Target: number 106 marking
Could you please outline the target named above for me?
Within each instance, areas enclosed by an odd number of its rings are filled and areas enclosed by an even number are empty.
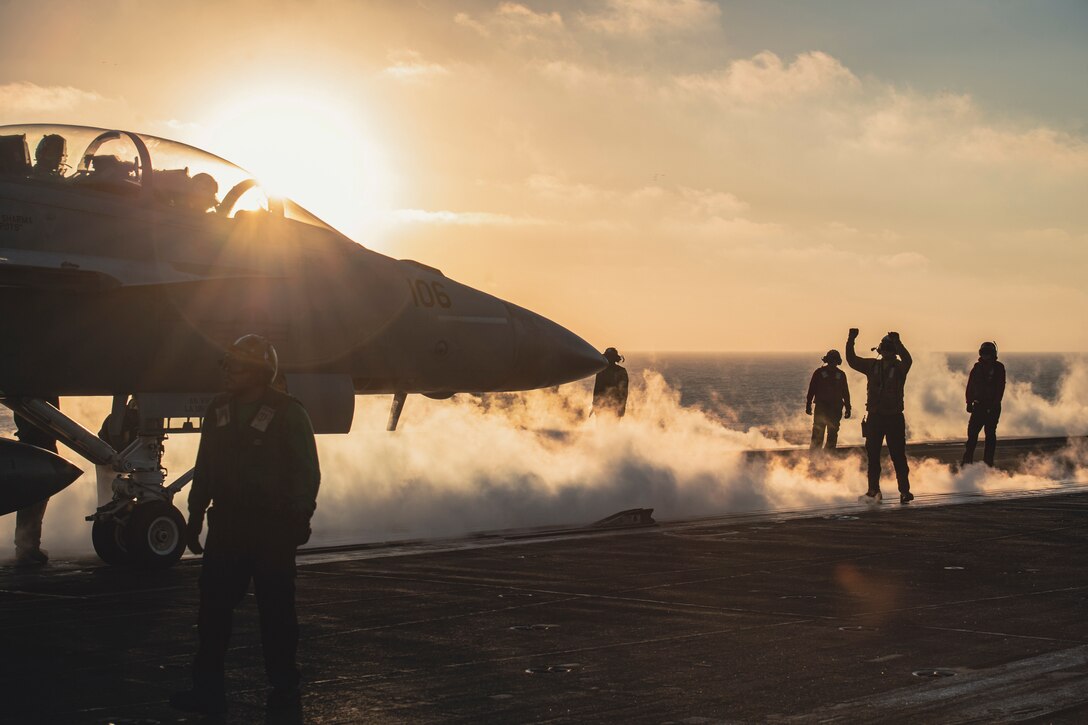
[[[417,307],[433,308],[436,304],[444,309],[452,307],[452,302],[441,283],[436,281],[428,283],[419,279],[413,280],[407,280],[414,302]]]

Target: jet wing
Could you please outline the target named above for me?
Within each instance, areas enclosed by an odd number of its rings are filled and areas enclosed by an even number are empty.
[[[164,263],[153,260],[135,260],[64,253],[0,248],[0,286],[62,291],[103,291],[120,287],[132,287],[197,282],[213,278],[250,277],[264,277],[269,276],[250,269],[235,267],[192,265],[181,263]]]

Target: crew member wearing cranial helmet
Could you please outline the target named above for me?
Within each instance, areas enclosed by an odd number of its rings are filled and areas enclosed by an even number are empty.
[[[902,505],[909,503],[914,497],[910,490],[909,469],[905,449],[904,384],[912,363],[912,358],[896,332],[889,332],[874,349],[880,358],[860,358],[855,351],[855,342],[860,330],[856,328],[850,328],[846,348],[846,359],[851,368],[867,376],[866,418],[862,422],[863,435],[866,439],[868,490],[859,500],[869,504],[879,504],[883,498],[880,490],[881,450],[885,438],[895,471]]]
[[[815,370],[811,378],[806,399],[806,414],[813,415],[813,427],[810,447],[814,449],[824,446],[829,449],[835,448],[841,420],[845,411],[845,418],[851,418],[851,407],[849,389],[845,373],[837,367],[843,362],[838,350],[831,349],[822,359],[825,365]],[[815,414],[812,408],[815,402]],[[824,437],[826,429],[826,444]]]
[[[985,430],[984,463],[993,467],[996,448],[996,430],[1001,411],[1001,404],[1006,383],[1006,371],[1004,365],[997,360],[998,353],[996,343],[991,341],[981,343],[979,350],[979,358],[971,370],[966,389],[967,410],[970,414],[967,439],[963,460],[964,465],[972,463],[980,431]]]
[[[175,708],[214,715],[226,711],[224,662],[232,627],[232,614],[253,581],[260,615],[265,671],[273,688],[268,699],[269,709],[298,710],[300,675],[296,665],[298,626],[295,605],[295,549],[308,540],[320,479],[313,427],[301,402],[271,387],[279,366],[277,351],[267,339],[257,335],[246,335],[232,343],[221,363],[225,376],[225,393],[215,398],[205,413],[189,502],[187,545],[196,554],[203,554],[198,621],[199,646],[193,665],[193,689],[173,694],[170,701]],[[206,514],[209,526],[204,548],[199,539]]]
[[[618,364],[624,359],[613,346],[604,351],[603,356],[608,362],[608,366],[596,375],[593,393],[593,412],[598,415],[613,416],[619,418],[625,416],[628,393],[629,380],[627,370]]]

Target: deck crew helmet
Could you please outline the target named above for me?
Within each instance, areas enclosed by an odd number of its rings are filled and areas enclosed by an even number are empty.
[[[278,371],[278,356],[274,347],[268,339],[256,334],[248,334],[239,338],[228,348],[227,353],[222,362],[224,367],[232,362],[248,366],[265,372],[267,376],[266,382],[271,383]]]
[[[617,349],[613,347],[609,347],[604,351],[603,356],[610,363],[624,362],[624,357],[618,353]]]
[[[840,365],[842,362],[842,358],[839,352],[834,349],[830,349],[822,359],[822,361],[829,364]]]
[[[895,354],[897,349],[896,338],[890,333],[883,337],[878,345],[874,350],[879,353],[888,355]]]
[[[979,350],[979,357],[987,357],[995,359],[997,358],[998,352],[996,343],[992,341],[986,341],[981,344]]]

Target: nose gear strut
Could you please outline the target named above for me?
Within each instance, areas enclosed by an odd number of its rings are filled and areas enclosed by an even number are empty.
[[[165,485],[167,472],[161,463],[168,431],[165,418],[140,414],[135,430],[120,430],[126,420],[126,396],[115,396],[109,427],[112,439],[133,439],[121,452],[41,398],[0,398],[0,403],[16,412],[98,467],[100,476],[112,477],[109,488],[113,497],[85,519],[92,522],[92,542],[99,557],[109,564],[129,564],[146,568],[163,568],[172,566],[185,550],[184,517],[172,503],[173,496],[192,480],[192,468],[170,485]],[[190,423],[178,431],[197,431]]]

